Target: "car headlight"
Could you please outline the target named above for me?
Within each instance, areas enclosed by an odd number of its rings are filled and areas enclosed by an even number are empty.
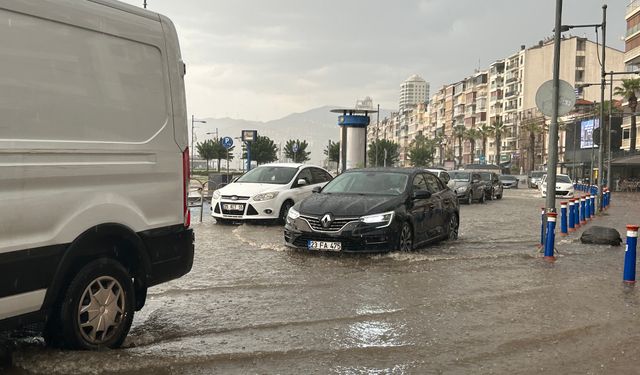
[[[255,201],[264,201],[274,199],[280,193],[278,192],[269,192],[267,193],[263,193],[255,195],[252,199]]]
[[[288,212],[287,218],[293,220],[294,220],[300,217],[300,213],[296,210],[292,208],[290,208]]]
[[[378,214],[363,216],[360,219],[361,222],[368,224],[382,224],[378,227],[384,227],[389,225],[392,221],[394,216],[394,211],[387,212]]]
[[[215,190],[212,195],[212,199],[214,200],[218,200],[221,196],[221,194],[219,190]]]

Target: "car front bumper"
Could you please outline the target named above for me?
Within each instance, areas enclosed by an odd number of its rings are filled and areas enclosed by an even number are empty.
[[[573,190],[556,190],[555,198],[573,198],[575,194],[574,195],[575,191]],[[543,197],[546,197],[546,190],[542,190],[541,192]]]
[[[387,252],[395,249],[397,245],[399,229],[398,219],[394,219],[390,225],[382,228],[377,228],[374,226],[362,224],[355,222],[346,225],[340,230],[331,232],[314,230],[303,217],[294,220],[288,219],[284,229],[284,235],[285,245],[291,248],[312,252],[335,252],[337,251],[309,250],[309,241],[340,242],[342,250],[336,252],[347,253],[372,253]]]
[[[267,220],[278,219],[280,212],[280,205],[277,200],[259,201],[258,202],[251,200],[235,201],[223,199],[219,199],[218,201],[214,201],[212,205],[212,211],[211,215],[216,218],[231,220]],[[227,205],[242,205],[242,209],[232,209],[234,210],[227,209]]]

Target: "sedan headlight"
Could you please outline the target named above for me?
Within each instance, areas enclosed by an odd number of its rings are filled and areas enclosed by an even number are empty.
[[[221,194],[219,190],[215,190],[212,195],[212,199],[214,200],[218,200],[221,196]]]
[[[296,210],[292,208],[290,208],[288,212],[287,218],[293,220],[294,220],[300,217],[300,213]]]
[[[264,201],[273,199],[277,196],[279,192],[269,192],[267,193],[263,193],[255,195],[252,199],[255,201]]]
[[[361,222],[368,224],[381,224],[378,228],[385,227],[390,225],[392,221],[394,216],[394,211],[387,212],[378,214],[363,216],[360,219]]]

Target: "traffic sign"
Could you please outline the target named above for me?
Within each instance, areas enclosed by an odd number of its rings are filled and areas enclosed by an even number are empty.
[[[226,136],[222,138],[222,144],[224,148],[228,150],[229,149],[232,147],[233,147],[233,139],[230,137]]]
[[[558,116],[564,116],[572,110],[576,101],[575,89],[567,82],[563,80],[559,80],[559,87]],[[545,115],[550,116],[552,115],[553,98],[553,81],[550,80],[543,83],[538,89],[536,93],[535,100],[537,108]]]

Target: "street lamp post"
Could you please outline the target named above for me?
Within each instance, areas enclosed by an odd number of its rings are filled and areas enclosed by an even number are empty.
[[[196,120],[194,115],[192,115],[191,126],[191,155],[191,171],[195,170],[194,169],[194,158],[195,142],[195,138],[194,127],[195,123],[206,123],[206,121],[204,120]]]

